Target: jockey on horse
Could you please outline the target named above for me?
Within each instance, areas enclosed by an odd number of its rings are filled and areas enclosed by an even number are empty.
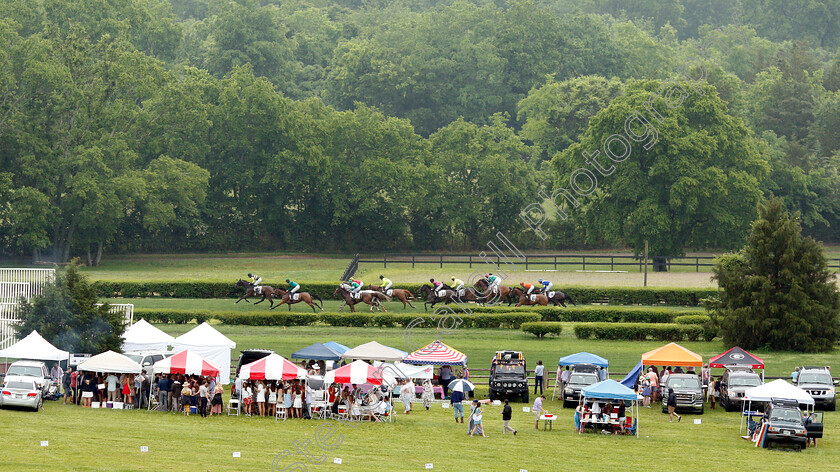
[[[390,279],[389,279],[383,276],[385,275],[380,275],[379,278],[381,282],[381,290],[387,294],[387,291],[392,287],[393,283]]]
[[[287,278],[286,282],[288,285],[287,293],[289,294],[291,300],[292,299],[293,299],[296,292],[300,291],[300,285],[293,281]]]
[[[262,278],[256,274],[248,273],[247,275],[254,290],[254,294],[261,295],[262,288],[259,284],[261,284]]]
[[[382,286],[371,285],[368,287],[372,290],[379,291],[390,297],[395,297],[398,301],[402,302],[405,309],[406,305],[416,308],[411,304],[411,300],[415,300],[414,296],[409,290],[405,289],[392,288],[394,282],[382,275],[379,276]]]
[[[539,283],[541,287],[540,289],[541,293],[542,293],[547,295],[550,289],[553,285],[552,282],[551,282],[547,280],[539,279]]]

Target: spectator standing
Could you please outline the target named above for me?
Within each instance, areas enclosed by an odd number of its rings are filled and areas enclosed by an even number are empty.
[[[199,401],[199,407],[198,409],[201,417],[206,418],[207,416],[207,407],[210,394],[204,379],[200,379],[198,382],[199,387],[198,391]]]
[[[796,383],[798,379],[800,369],[799,367],[795,367],[794,371],[791,374],[791,378],[793,383]]]
[[[136,401],[138,409],[142,409],[145,403],[146,396],[146,392],[143,386],[145,379],[145,377],[142,372],[134,377],[134,385],[136,393]]]
[[[452,378],[452,371],[450,366],[442,366],[440,370],[440,385],[442,386],[444,399],[449,398],[448,389],[448,385]]]
[[[433,387],[430,380],[426,379],[423,383],[422,404],[428,411],[430,409],[433,398]]]
[[[223,403],[222,399],[224,388],[220,383],[217,383],[213,390],[213,396],[211,402],[211,417],[213,413],[221,415]],[[273,412],[273,405],[272,410]]]
[[[546,398],[544,394],[537,397],[532,407],[532,412],[535,418],[535,429],[538,430],[539,420],[542,413],[548,413],[543,407],[543,402]]]
[[[181,403],[183,407],[184,413],[187,416],[189,416],[191,411],[190,398],[192,394],[189,382],[186,379],[183,383],[183,386],[181,390]]]
[[[168,410],[168,398],[171,382],[168,375],[163,375],[158,381],[158,386],[157,388],[159,405],[160,411],[167,412]]]
[[[561,392],[561,399],[562,397],[562,393],[571,376],[570,368],[567,364],[565,370],[563,370],[560,376],[561,380],[560,390]]]
[[[703,390],[704,396],[708,395],[707,394],[711,377],[711,372],[708,364],[704,364],[704,365],[701,369],[701,382]]]
[[[82,383],[81,390],[81,397],[83,401],[83,407],[90,408],[92,404],[92,402],[96,388],[95,382],[95,378],[90,375],[86,375]]]
[[[646,377],[642,383],[642,394],[644,398],[643,406],[647,408],[651,408],[651,396],[652,392],[650,382]]]
[[[170,386],[170,398],[171,406],[170,411],[177,413],[180,409],[180,400],[182,388],[182,375],[173,376]]]
[[[259,416],[261,417],[265,416],[266,387],[262,381],[257,382],[257,404]]]
[[[66,406],[67,399],[73,392],[73,387],[71,387],[71,382],[76,379],[72,378],[72,369],[68,366],[64,374],[62,379],[63,383],[64,395],[64,403]]]
[[[509,404],[509,400],[504,400],[504,406],[502,411],[503,429],[503,434],[506,434],[509,429],[515,436],[518,432],[509,425],[512,417],[512,410]]]
[[[607,372],[605,368],[604,367],[600,367],[598,373],[599,377],[599,381],[605,381],[607,378]]]
[[[479,407],[480,403],[476,400],[473,400],[472,404],[471,402],[471,407],[469,419],[468,434],[473,430],[474,426],[474,418],[473,416],[475,412]]]
[[[400,397],[404,404],[405,410],[404,414],[409,414],[411,411],[411,403],[413,398],[415,394],[415,387],[412,381],[408,378],[400,390]]]
[[[463,392],[459,391],[453,391],[451,395],[450,400],[454,414],[455,418],[455,422],[458,423],[460,415],[460,423],[464,424],[464,409],[463,404],[464,396]]]
[[[118,400],[117,397],[118,391],[117,386],[120,379],[114,374],[110,372],[106,378],[108,396],[107,398],[109,402],[114,402]]]
[[[482,423],[483,418],[482,415],[482,410],[480,407],[475,409],[473,413],[472,420],[473,428],[470,433],[471,436],[475,434],[475,432],[480,430],[482,437],[486,438],[486,437]]]
[[[542,360],[539,360],[536,366],[534,371],[535,377],[535,385],[534,394],[537,394],[537,390],[539,387],[539,393],[541,394],[545,392],[543,391],[544,385],[544,370],[545,368]]]
[[[584,413],[585,408],[584,405],[583,398],[581,398],[575,410],[574,418],[575,428],[575,432],[578,433],[580,432],[581,424],[581,419]]]
[[[711,408],[714,409],[716,401],[720,394],[720,385],[722,377],[719,377],[717,380],[713,381],[710,391],[710,396]]]
[[[646,379],[650,382],[652,401],[655,402],[658,400],[659,384],[659,377],[653,367],[650,367],[646,375]]]
[[[673,423],[673,418],[675,415],[680,423],[682,417],[674,411],[677,405],[676,400],[676,394],[672,388],[668,389],[667,405],[669,413],[670,422]]]
[[[622,433],[625,431],[626,417],[626,406],[623,400],[620,400],[617,410],[618,419],[620,424],[620,426]]]

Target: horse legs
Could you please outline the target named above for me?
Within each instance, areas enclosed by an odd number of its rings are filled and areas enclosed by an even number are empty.
[[[261,300],[257,302],[254,303],[255,305],[260,303],[264,301],[265,301],[266,297],[266,295],[263,295]]]
[[[246,294],[239,298],[235,303],[236,304],[243,300],[247,302],[247,303],[251,303],[247,300],[247,292]]]

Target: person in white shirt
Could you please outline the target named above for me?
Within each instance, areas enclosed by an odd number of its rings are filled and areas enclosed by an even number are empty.
[[[534,394],[537,394],[537,388],[539,388],[539,394],[545,393],[543,392],[544,382],[544,366],[542,360],[539,360],[536,367],[534,372],[535,376],[535,387]]]
[[[562,371],[561,376],[560,375],[561,379],[560,391],[563,392],[566,384],[567,384],[571,375],[570,368],[567,364],[566,369]]]
[[[108,397],[108,401],[113,402],[117,401],[117,393],[118,393],[117,389],[118,377],[111,372],[106,378]]]
[[[415,387],[412,381],[410,379],[405,381],[405,383],[400,390],[400,397],[404,404],[405,408],[405,414],[409,414],[411,410],[411,402],[415,395]]]

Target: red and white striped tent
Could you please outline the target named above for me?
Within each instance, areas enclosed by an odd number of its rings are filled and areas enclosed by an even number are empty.
[[[324,383],[327,385],[334,383],[353,384],[365,384],[380,385],[384,382],[391,385],[395,384],[394,376],[381,367],[377,368],[363,361],[359,360],[329,372],[324,377]]]
[[[468,357],[464,354],[446,345],[439,341],[434,341],[428,345],[413,352],[403,360],[404,363],[418,365],[457,365],[466,366]]]
[[[155,363],[154,368],[155,373],[192,375],[211,376],[218,376],[220,371],[220,367],[214,363],[207,360],[200,355],[189,350],[185,350]]]
[[[305,369],[299,367],[290,361],[277,354],[273,353],[270,355],[241,367],[239,374],[239,378],[259,380],[283,380],[302,379],[306,378],[307,373]]]

